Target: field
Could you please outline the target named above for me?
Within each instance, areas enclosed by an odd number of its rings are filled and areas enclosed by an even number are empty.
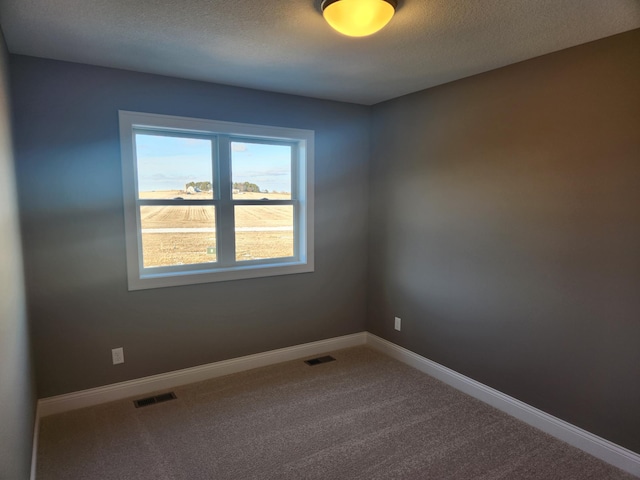
[[[141,206],[142,237],[144,266],[149,267],[212,262],[217,260],[216,240],[215,207],[210,205],[199,206],[185,205],[174,206]],[[293,256],[293,206],[277,206],[237,206],[235,212],[236,232],[236,261]],[[184,192],[174,191],[144,192],[140,197],[161,199],[181,197],[188,200],[212,197],[203,192],[188,195]],[[266,197],[272,199],[288,199],[289,195],[281,194],[245,193],[234,197],[241,199],[260,199]]]

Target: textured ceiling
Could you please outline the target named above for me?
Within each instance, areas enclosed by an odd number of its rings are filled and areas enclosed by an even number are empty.
[[[154,73],[199,80],[364,104],[371,104],[541,55],[640,27],[640,0],[400,0],[397,13],[386,28],[371,37],[349,38],[334,32],[322,18],[317,0],[1,0],[0,19],[10,53],[21,54]]]

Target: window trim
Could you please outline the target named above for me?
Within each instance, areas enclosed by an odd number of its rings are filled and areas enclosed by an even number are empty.
[[[136,290],[303,273],[314,272],[314,131],[308,130],[239,123],[119,110],[119,116],[127,266],[128,291]],[[281,142],[292,145],[292,201],[282,200],[283,204],[294,205],[294,257],[252,260],[224,265],[198,264],[164,267],[143,267],[136,160],[134,136],[136,131],[146,129],[155,132],[164,131],[170,134],[201,136],[214,139],[215,144],[243,139],[271,142]],[[232,191],[228,192],[230,197],[222,199],[226,189],[222,186],[221,169],[228,172],[229,189],[231,185],[231,157],[214,161],[213,179],[215,197],[211,200],[197,200],[198,204],[215,205],[219,216],[219,206],[224,203],[234,209],[236,205],[266,205],[266,201],[233,199]],[[187,205],[193,201],[183,200],[175,204]],[[279,200],[270,200],[268,204],[278,204]],[[216,229],[224,229],[217,220]],[[217,144],[219,153],[222,148]],[[225,168],[223,162],[229,163]]]

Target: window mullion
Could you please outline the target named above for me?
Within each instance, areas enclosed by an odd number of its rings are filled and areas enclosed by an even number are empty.
[[[219,211],[217,217],[218,247],[218,263],[223,267],[235,264],[235,229],[234,206],[232,201],[231,163],[231,152],[229,135],[220,135],[218,138],[218,167],[219,179],[218,183],[219,187]]]
[[[291,190],[291,196],[293,208],[293,221],[294,243],[294,256],[299,259],[300,253],[304,251],[303,245],[301,243],[304,236],[300,234],[301,221],[300,200],[301,194],[304,194],[304,183],[300,181],[299,158],[299,149],[297,146],[291,148],[291,177],[292,181]],[[303,190],[301,193],[301,187]]]

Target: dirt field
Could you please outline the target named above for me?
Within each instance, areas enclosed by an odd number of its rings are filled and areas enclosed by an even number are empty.
[[[214,262],[217,258],[216,250],[215,207],[210,205],[202,206],[180,205],[176,206],[141,206],[143,254],[145,267]],[[236,261],[246,260],[293,256],[293,206],[236,206]],[[164,192],[144,192],[140,198],[172,198],[181,197],[187,199],[210,198],[206,193],[201,192],[187,196],[183,191],[166,191]],[[242,198],[251,199],[262,199],[265,194],[255,193],[245,193]],[[270,194],[270,198],[289,198],[289,195]]]

